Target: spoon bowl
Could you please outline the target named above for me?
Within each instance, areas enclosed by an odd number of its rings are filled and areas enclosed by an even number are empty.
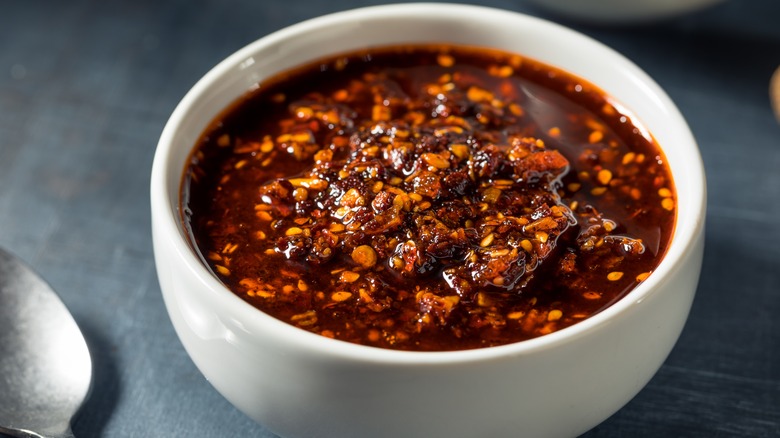
[[[14,256],[0,249],[0,433],[21,437],[47,437],[56,438],[73,436],[70,426],[71,420],[86,399],[91,385],[92,373],[91,359],[85,340],[75,321],[54,290],[29,267]]]

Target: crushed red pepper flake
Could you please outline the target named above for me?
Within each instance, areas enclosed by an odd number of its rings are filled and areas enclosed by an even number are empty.
[[[673,184],[662,159],[657,146],[638,134],[633,123],[597,89],[566,73],[512,54],[450,46],[406,46],[338,56],[315,65],[332,65],[334,69],[306,68],[274,78],[221,115],[195,149],[182,189],[188,202],[184,219],[207,262],[228,287],[261,310],[301,328],[333,338],[387,348],[411,350],[457,350],[505,344],[539,336],[569,326],[603,309],[648,276],[663,254],[671,236],[675,208]],[[543,126],[535,118],[537,101],[543,102],[548,119]],[[617,281],[625,274],[637,282]]]

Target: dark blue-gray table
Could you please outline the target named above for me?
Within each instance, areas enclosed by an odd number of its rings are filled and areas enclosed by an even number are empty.
[[[94,359],[94,390],[73,426],[77,437],[165,437],[274,436],[229,405],[201,376],[183,350],[165,313],[156,277],[151,246],[148,183],[154,149],[162,127],[179,99],[209,68],[240,47],[279,28],[322,14],[374,3],[355,0],[262,2],[257,0],[131,1],[78,0],[69,2],[0,0],[0,243],[32,264],[58,291],[84,331]],[[624,53],[657,80],[679,106],[700,144],[709,180],[706,252],[702,277],[690,319],[675,350],[648,386],[626,407],[586,435],[592,437],[680,436],[693,437],[741,436],[760,437],[780,436],[780,127],[771,112],[767,89],[772,71],[780,65],[780,2],[773,0],[733,0],[681,19],[638,27],[597,27],[567,23]],[[482,4],[553,18],[519,0],[488,0]]]

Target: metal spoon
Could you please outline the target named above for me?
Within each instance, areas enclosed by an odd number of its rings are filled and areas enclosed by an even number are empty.
[[[73,318],[52,288],[26,265],[0,248],[0,433],[21,437],[52,438],[73,437],[70,422],[89,392],[92,376],[91,358],[85,341]]]

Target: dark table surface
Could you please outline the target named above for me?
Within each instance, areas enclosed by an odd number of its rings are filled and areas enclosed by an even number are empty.
[[[26,260],[55,287],[83,330],[94,360],[94,390],[73,426],[77,437],[275,436],[234,409],[202,377],[179,344],[163,306],[153,262],[148,192],[150,168],[157,139],[174,106],[199,77],[224,57],[253,40],[288,25],[322,14],[374,3],[355,0],[265,2],[253,0],[18,1],[0,0],[0,244]],[[637,27],[597,27],[562,21],[625,54],[658,81],[681,109],[699,142],[708,176],[709,201],[703,274],[688,324],[673,352],[649,385],[623,409],[588,433],[588,437],[663,436],[710,437],[725,436],[780,437],[780,207],[780,126],[772,114],[767,91],[770,75],[780,64],[780,2],[773,0],[733,0],[684,18]],[[561,21],[519,0],[485,0],[481,3]]]

